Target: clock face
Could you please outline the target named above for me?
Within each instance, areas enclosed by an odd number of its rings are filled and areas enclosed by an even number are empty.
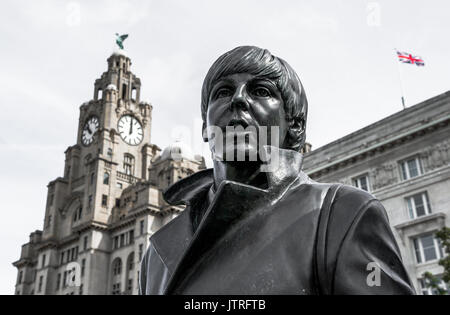
[[[82,133],[82,143],[86,146],[90,145],[94,140],[94,136],[97,131],[98,131],[99,127],[99,121],[97,117],[93,116],[88,119],[88,120],[85,124]]]
[[[125,115],[120,118],[118,125],[118,131],[123,141],[130,145],[137,145],[141,143],[143,139],[143,129],[141,123],[133,116],[129,115]]]

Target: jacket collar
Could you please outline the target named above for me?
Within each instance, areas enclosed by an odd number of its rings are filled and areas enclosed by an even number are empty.
[[[263,155],[264,153],[264,160],[269,161],[263,165],[267,178],[269,186],[265,191],[271,195],[278,195],[282,192],[299,177],[301,183],[309,180],[307,175],[301,172],[303,157],[301,153],[287,149],[282,149],[271,146],[264,146]],[[213,169],[211,168],[196,173],[175,183],[163,192],[164,199],[171,205],[193,205],[198,201],[204,199],[207,195],[214,183],[214,176]],[[251,186],[230,181],[224,181],[258,189],[258,188]]]

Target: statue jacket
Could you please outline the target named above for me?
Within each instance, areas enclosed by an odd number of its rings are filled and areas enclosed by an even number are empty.
[[[253,295],[294,294],[416,294],[402,262],[400,252],[390,227],[385,209],[375,197],[364,191],[345,185],[316,183],[301,170],[302,155],[291,150],[281,150],[278,171],[267,172],[268,188],[264,189],[232,181],[225,181],[214,191],[212,168],[203,170],[177,182],[166,190],[163,195],[168,203],[174,205],[185,204],[186,208],[182,213],[151,236],[149,247],[141,263],[140,284],[140,295],[163,294]]]

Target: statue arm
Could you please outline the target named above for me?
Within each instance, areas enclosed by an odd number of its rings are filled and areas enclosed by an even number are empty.
[[[411,283],[402,261],[401,254],[391,229],[386,212],[382,204],[377,199],[369,199],[356,213],[351,222],[336,253],[332,277],[332,294],[386,294],[390,295],[397,294],[406,295],[415,294],[415,290]],[[339,207],[339,201],[334,207]],[[337,211],[343,213],[342,209]]]
[[[141,266],[139,280],[139,295],[160,295],[164,294],[164,290],[167,284],[170,274],[168,269],[162,260],[156,249],[154,245],[150,241],[150,245],[141,262]]]

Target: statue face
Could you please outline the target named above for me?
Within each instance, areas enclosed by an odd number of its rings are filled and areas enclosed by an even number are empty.
[[[283,99],[274,81],[245,73],[237,73],[223,78],[212,87],[209,99],[206,120],[208,131],[208,140],[212,151],[214,155],[226,161],[230,160],[227,152],[234,152],[234,161],[240,161],[238,151],[243,152],[246,160],[253,160],[261,146],[265,144],[282,147],[288,130]],[[213,136],[209,130],[222,130],[222,137]],[[278,127],[278,135],[274,132],[271,127]],[[223,151],[218,147],[223,146]],[[272,132],[275,138],[272,139]]]

